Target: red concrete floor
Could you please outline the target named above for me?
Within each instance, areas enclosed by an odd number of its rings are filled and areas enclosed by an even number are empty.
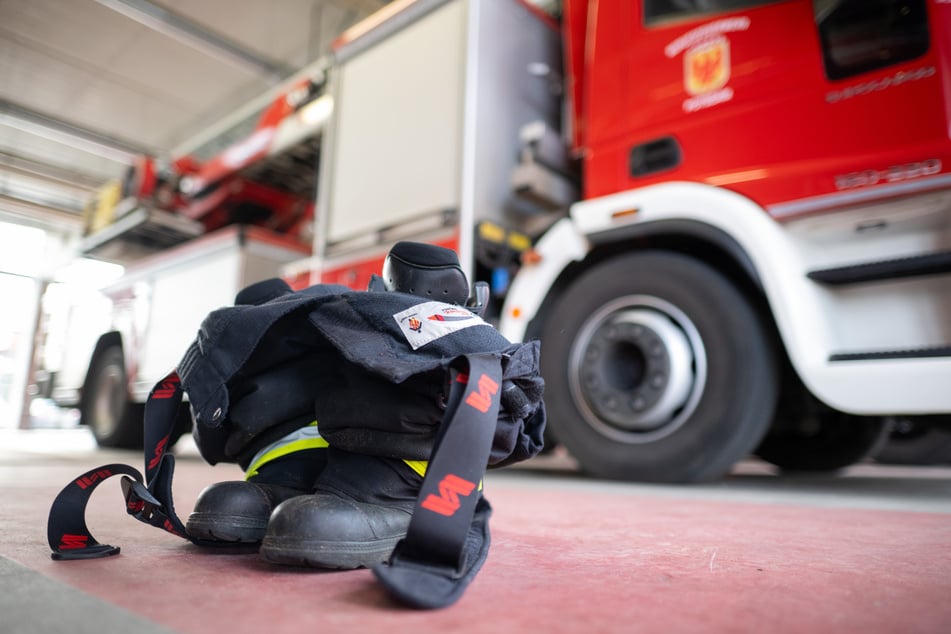
[[[783,632],[951,633],[951,469],[876,471],[835,480],[806,480],[803,486],[756,470],[705,487],[657,487],[597,482],[578,477],[560,463],[492,472],[486,482],[486,495],[494,507],[492,548],[486,565],[457,605],[438,611],[413,611],[391,602],[369,571],[323,572],[271,566],[253,554],[207,552],[125,515],[117,477],[100,486],[90,503],[86,522],[99,541],[122,546],[121,555],[100,560],[52,562],[46,540],[46,518],[51,500],[70,479],[90,467],[118,460],[142,469],[138,455],[24,440],[31,433],[0,434],[0,561],[8,560],[0,580],[0,633],[128,631],[115,614],[143,617],[136,632],[169,631],[186,633],[407,632]],[[187,455],[180,459],[174,487],[179,514],[185,517],[202,486],[239,475],[234,467],[210,467]],[[80,618],[47,599],[73,587],[91,603]],[[46,583],[42,592],[27,592],[28,583]]]

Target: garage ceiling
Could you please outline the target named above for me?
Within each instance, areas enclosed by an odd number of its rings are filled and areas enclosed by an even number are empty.
[[[71,0],[0,0],[0,219],[73,233],[80,229],[82,210],[93,191],[104,183],[121,177],[135,154],[166,156],[190,152],[221,134],[225,123],[237,120],[245,106],[327,52],[333,38],[355,22],[386,4],[387,0]]]

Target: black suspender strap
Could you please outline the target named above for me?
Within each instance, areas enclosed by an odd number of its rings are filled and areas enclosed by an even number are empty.
[[[90,534],[85,522],[86,505],[96,487],[104,480],[115,475],[123,475],[121,483],[128,513],[139,520],[196,543],[212,545],[217,543],[193,539],[188,536],[174,509],[171,484],[174,470],[174,456],[167,451],[182,401],[182,388],[177,373],[171,372],[150,391],[145,411],[145,478],[133,467],[120,464],[105,465],[86,472],[66,486],[53,501],[48,518],[48,540],[52,553],[52,558],[57,560],[94,558],[118,554],[120,547],[101,544]]]
[[[482,496],[481,489],[496,426],[502,381],[500,358],[491,354],[471,354],[463,357],[468,366],[467,376],[454,369],[448,406],[426,473],[406,537],[397,545],[388,563],[373,568],[375,575],[395,597],[414,607],[427,608],[445,607],[458,599],[484,562],[489,547],[488,518],[491,509]]]
[[[140,482],[126,480],[122,482],[127,504],[127,511],[138,520],[159,528],[195,543],[207,543],[190,537],[174,509],[171,486],[175,463],[174,455],[168,453],[171,436],[174,431],[183,396],[183,391],[178,373],[173,371],[155,385],[150,393],[146,403],[144,424],[145,452],[145,472],[147,488]]]
[[[92,536],[85,522],[85,510],[92,493],[97,486],[110,477],[120,474],[134,478],[140,483],[143,477],[135,468],[122,464],[108,464],[93,469],[82,474],[67,485],[55,498],[49,515],[47,531],[49,544],[53,552],[51,556],[54,560],[85,559],[103,557],[120,553],[120,547],[100,543]]]

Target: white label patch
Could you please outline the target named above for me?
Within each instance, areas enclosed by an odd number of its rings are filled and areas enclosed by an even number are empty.
[[[446,303],[433,301],[414,306],[398,313],[393,316],[413,350],[417,349],[444,336],[472,326],[486,324],[481,318],[464,308]]]

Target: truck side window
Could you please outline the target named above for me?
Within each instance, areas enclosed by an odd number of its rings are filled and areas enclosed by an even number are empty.
[[[644,0],[644,23],[649,26],[653,25],[659,22],[675,19],[693,18],[704,15],[740,9],[766,4],[777,0]]]
[[[815,18],[821,42],[826,75],[831,80],[842,79],[916,58],[929,50],[929,36],[925,0],[813,0]]]

